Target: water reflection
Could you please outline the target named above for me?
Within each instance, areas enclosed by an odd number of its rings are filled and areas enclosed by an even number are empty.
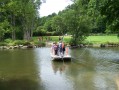
[[[115,81],[117,86],[117,89],[119,90],[119,75],[115,77]]]
[[[38,90],[39,87],[41,90],[43,90],[43,88],[39,86],[41,85],[36,81],[35,81],[28,79],[22,79],[24,78],[18,79],[13,79],[15,78],[9,80],[5,80],[1,79],[0,82],[0,90]]]
[[[92,56],[99,59],[108,60],[117,60],[118,59],[119,61],[119,48],[89,48],[91,49],[87,49],[90,51],[91,55]]]
[[[61,75],[63,72],[65,72],[65,71],[71,63],[72,62],[67,62],[61,61],[63,62],[52,61],[52,67],[55,74],[57,74],[59,71]]]
[[[27,49],[29,50],[8,50],[0,51],[0,90],[38,90],[38,88],[42,88],[43,89],[41,85],[40,84],[40,80],[41,80],[38,74],[38,70],[37,65],[36,66],[34,59],[35,61],[35,55],[32,49]]]
[[[73,58],[72,62],[58,62],[52,61],[52,60],[49,53],[50,53],[50,48],[36,48],[38,49],[18,50],[12,50],[0,51],[0,90],[61,90],[111,90],[118,90],[119,88],[119,66],[118,62],[119,56],[119,48],[88,48],[70,49],[70,53]]]
[[[119,55],[119,48],[88,48],[84,49],[82,48],[80,49],[75,50],[71,50],[71,55],[79,58],[74,59],[74,66],[71,67],[71,71],[74,71],[72,72],[76,74],[73,74],[70,72],[69,76],[70,74],[71,76],[69,77],[72,77],[74,81],[75,85],[74,83],[75,90],[76,89],[80,87],[81,89],[82,90],[87,90],[88,87],[88,90],[119,90],[117,89],[118,83],[117,85],[118,81],[117,78],[115,81],[115,76],[116,78],[118,74],[119,76],[119,64],[117,62],[113,63],[112,62],[116,60],[118,61]]]

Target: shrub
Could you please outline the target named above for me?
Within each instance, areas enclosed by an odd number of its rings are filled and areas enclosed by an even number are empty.
[[[7,39],[3,40],[7,43],[9,43],[13,42],[13,40],[9,38],[10,39]]]
[[[14,43],[14,45],[23,45],[24,43],[24,41],[22,40],[16,40],[12,43]]]
[[[71,39],[69,43],[71,46],[76,46],[76,41],[73,39]]]
[[[37,41],[33,43],[37,46],[43,47],[46,46],[46,43],[42,41]]]
[[[3,42],[0,42],[0,46],[7,46],[7,43]]]
[[[32,44],[28,41],[26,41],[22,44],[27,46],[30,45]]]

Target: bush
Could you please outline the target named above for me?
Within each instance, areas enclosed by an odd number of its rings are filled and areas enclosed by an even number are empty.
[[[37,46],[43,47],[46,46],[46,43],[42,41],[37,41],[33,43]]]
[[[0,46],[7,46],[7,43],[3,42],[0,42]]]
[[[16,40],[12,43],[14,43],[14,45],[23,45],[24,43],[24,41],[22,40]]]
[[[27,41],[26,41],[22,44],[27,46],[30,45],[31,45],[31,43]]]
[[[7,43],[9,43],[13,42],[13,40],[9,38],[10,39],[7,39],[3,40]]]
[[[69,43],[71,46],[76,46],[77,45],[75,40],[73,39],[71,39]]]
[[[82,44],[87,45],[93,45],[93,43],[92,42],[84,41],[86,42],[82,42]]]

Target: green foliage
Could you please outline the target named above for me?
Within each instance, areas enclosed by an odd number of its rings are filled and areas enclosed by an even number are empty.
[[[3,38],[4,40],[4,36],[7,31],[8,33],[9,22],[6,20],[2,21],[4,22],[0,22],[0,42]]]
[[[59,31],[59,35],[62,34],[60,35],[64,35],[67,31],[65,22],[63,17],[62,17],[58,15],[56,16],[52,19],[52,28],[56,30],[58,33]]]
[[[72,45],[76,46],[78,43],[75,39],[72,38],[69,43],[71,45]]]
[[[37,46],[41,47],[46,46],[46,43],[42,41],[36,41],[33,43]]]
[[[2,0],[0,3],[0,41],[2,41],[6,38],[12,38],[13,40],[18,39],[24,39],[28,41],[30,40],[33,35],[37,36],[50,35],[63,35],[67,33],[71,34],[72,36],[71,42],[75,43],[76,44],[83,42],[85,38],[89,35],[90,31],[92,33],[117,33],[117,34],[119,38],[119,9],[118,11],[119,5],[119,0],[73,0],[74,2],[73,4],[68,6],[65,10],[59,12],[58,15],[54,13],[50,15],[43,17],[39,18],[38,13],[39,7],[41,3],[40,0]],[[8,40],[7,42],[13,43],[14,44],[21,43],[23,42],[17,41],[13,42]]]
[[[5,42],[0,42],[0,46],[7,46],[7,43]]]
[[[40,33],[42,33],[44,35],[46,32],[46,30],[42,29],[41,28]]]
[[[100,6],[102,5],[100,1],[96,0],[90,0],[89,4],[88,5],[88,10],[87,14],[88,14],[91,20],[91,25],[92,33],[104,33],[106,29],[106,23],[104,19],[104,16],[101,16],[100,11]]]
[[[51,31],[49,32],[53,31],[52,26],[51,27],[52,23],[52,22],[53,21],[49,20],[47,21],[46,21],[44,25],[44,29],[47,31]]]
[[[42,46],[46,46],[46,43],[44,42],[39,42],[39,44],[37,45]]]
[[[112,32],[116,32],[118,35],[119,31],[119,0],[102,0],[99,2],[102,2],[102,6],[100,8],[101,15],[105,16],[105,20],[107,24],[108,30],[109,28]]]
[[[52,28],[52,18],[56,16],[56,14],[54,12],[53,14],[39,18],[38,21],[38,23],[39,27],[43,27],[40,29],[44,29],[46,32],[46,34],[43,35],[47,35],[47,31],[48,32],[55,32],[56,30]]]
[[[77,0],[73,5],[66,10],[67,11],[63,13],[62,16],[64,18],[64,22],[67,27],[68,33],[69,31],[72,36],[71,43],[75,44],[76,46],[79,42],[81,43],[90,32],[91,28],[90,30],[91,22],[89,16],[87,14],[87,9],[88,1],[84,0],[87,2]]]
[[[17,40],[13,41],[14,45],[24,45],[25,41],[21,40]]]
[[[27,46],[32,44],[30,43],[32,42],[27,41],[24,41],[23,45]]]
[[[13,40],[9,38],[10,39],[7,39],[3,40],[7,43],[9,43],[13,42]]]
[[[11,34],[6,38],[10,38],[10,37],[14,40],[18,38],[19,40],[19,36],[21,39],[21,37],[28,40],[29,39],[32,37],[32,33],[34,28],[35,28],[37,18],[39,6],[41,4],[40,1],[41,0],[9,0],[5,1],[7,0],[2,0],[0,3],[0,40],[4,39],[6,35],[7,34]],[[5,27],[5,23],[7,24]],[[8,24],[6,23],[7,21],[8,23]],[[17,34],[18,33],[20,34]]]

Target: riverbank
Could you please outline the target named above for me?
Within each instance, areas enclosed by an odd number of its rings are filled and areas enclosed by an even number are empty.
[[[7,46],[0,46],[0,49],[23,49],[34,48],[47,47],[51,47],[53,42],[45,42],[45,45],[19,45],[11,46],[13,45]],[[92,47],[119,47],[119,43],[115,44],[117,43],[110,43],[106,44],[80,44],[76,46],[73,46],[72,44],[72,46],[68,44],[67,45],[68,47],[73,48],[79,48]]]
[[[22,49],[32,48],[47,47],[51,47],[52,43],[54,42],[58,42],[59,40],[59,36],[43,36],[42,40],[39,40],[39,37],[33,37],[31,41],[17,40],[13,41],[9,39],[7,39],[3,42],[0,42],[0,49],[17,49],[15,48]],[[83,43],[76,46],[70,45],[69,43],[71,39],[71,36],[64,36],[63,42],[68,46],[72,48],[83,47],[119,47],[119,40],[117,36],[115,35],[102,35],[104,36],[97,35],[99,36],[95,35],[97,36],[90,36],[85,39]]]
[[[109,44],[110,43],[115,44],[119,43],[119,37],[118,39],[117,35],[90,35],[92,36],[88,36],[83,42],[83,44],[90,44],[88,43],[93,44]],[[44,42],[45,41],[58,42],[59,40],[59,36],[42,36]],[[63,42],[64,42],[68,44],[69,44],[72,37],[70,36],[72,35],[67,36],[69,35],[65,36],[64,35]],[[33,41],[37,41],[39,37],[33,37]]]

